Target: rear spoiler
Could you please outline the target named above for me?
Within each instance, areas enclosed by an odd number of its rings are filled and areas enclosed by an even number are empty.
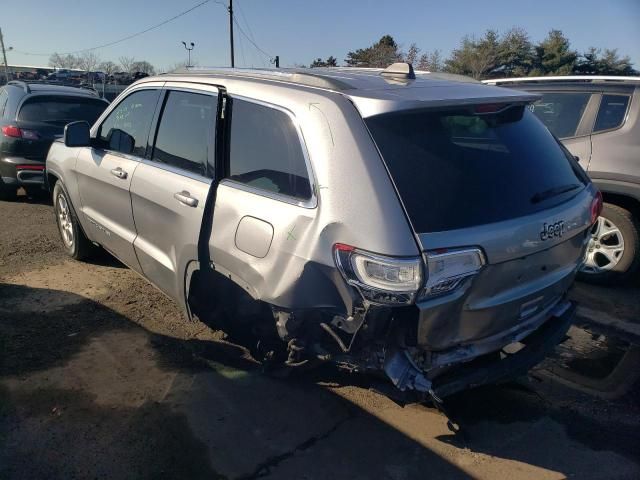
[[[538,94],[491,86],[483,84],[459,83],[452,82],[451,86],[415,87],[406,87],[401,90],[395,90],[391,96],[388,90],[371,90],[361,92],[355,91],[347,96],[358,109],[363,118],[398,111],[406,111],[432,109],[439,109],[447,107],[460,107],[489,104],[501,104],[524,105],[537,101],[542,97]]]

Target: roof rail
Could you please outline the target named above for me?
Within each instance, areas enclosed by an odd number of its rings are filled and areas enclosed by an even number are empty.
[[[19,80],[12,80],[6,83],[9,85],[13,85],[17,86],[22,87],[27,94],[31,93],[31,90],[27,82]]]
[[[604,82],[640,82],[640,76],[609,76],[587,75],[568,75],[566,76],[552,76],[505,78],[489,79],[483,81],[483,83],[496,85],[508,83],[531,83],[552,81],[553,82],[595,82],[599,81]]]
[[[200,75],[220,75],[287,82],[301,85],[334,90],[345,90],[353,88],[349,83],[335,78],[326,77],[315,72],[311,69],[251,69],[220,67],[183,67],[167,73],[167,75],[177,74]]]

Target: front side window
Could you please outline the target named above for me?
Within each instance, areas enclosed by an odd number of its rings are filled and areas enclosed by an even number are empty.
[[[304,154],[298,133],[290,116],[277,109],[238,99],[233,99],[232,104],[229,173],[229,179],[267,191],[305,200],[311,198],[311,187]]]
[[[159,90],[140,90],[129,95],[114,108],[103,122],[98,133],[98,138],[102,144],[107,149],[142,157],[145,155],[149,131],[159,95]]]
[[[613,95],[605,94],[602,97],[594,128],[594,133],[601,131],[608,130],[620,127],[623,123],[625,118],[630,97],[627,95]]]
[[[530,108],[534,113],[545,125],[554,134],[559,138],[565,138],[575,136],[579,124],[591,95],[590,93],[566,92],[552,92],[550,93],[542,93],[542,99],[534,103]]]
[[[170,91],[166,98],[159,126],[152,157],[154,161],[170,165],[205,176],[209,157],[213,155],[217,100],[217,96],[179,91]]]
[[[86,121],[90,124],[93,124],[106,108],[109,105],[104,101],[97,98],[85,97],[63,96],[36,95],[26,100],[22,105],[18,114],[18,119],[22,121],[33,122],[41,122],[59,126],[63,126],[72,121]]]

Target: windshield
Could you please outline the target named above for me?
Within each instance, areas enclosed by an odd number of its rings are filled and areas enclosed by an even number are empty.
[[[576,194],[588,181],[586,175],[534,115],[522,106],[515,106],[494,114],[474,114],[471,110],[443,111],[397,112],[368,118],[366,122],[388,168],[416,232],[420,233],[450,230],[505,220],[537,212],[557,204]]]
[[[83,120],[93,124],[98,117],[109,104],[96,98],[74,97],[37,96],[27,100],[22,106],[19,112],[18,120],[24,121],[52,123],[62,125],[74,121],[79,121]]]

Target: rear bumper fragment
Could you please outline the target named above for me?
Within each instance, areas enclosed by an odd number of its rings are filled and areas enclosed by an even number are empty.
[[[488,360],[484,356],[463,364],[448,371],[432,380],[432,390],[438,397],[443,398],[463,390],[487,384],[494,384],[509,380],[527,372],[545,358],[565,336],[575,315],[576,305],[570,301],[567,306],[559,311],[557,316],[552,316],[541,326],[521,341],[525,346],[517,352],[504,358]]]

